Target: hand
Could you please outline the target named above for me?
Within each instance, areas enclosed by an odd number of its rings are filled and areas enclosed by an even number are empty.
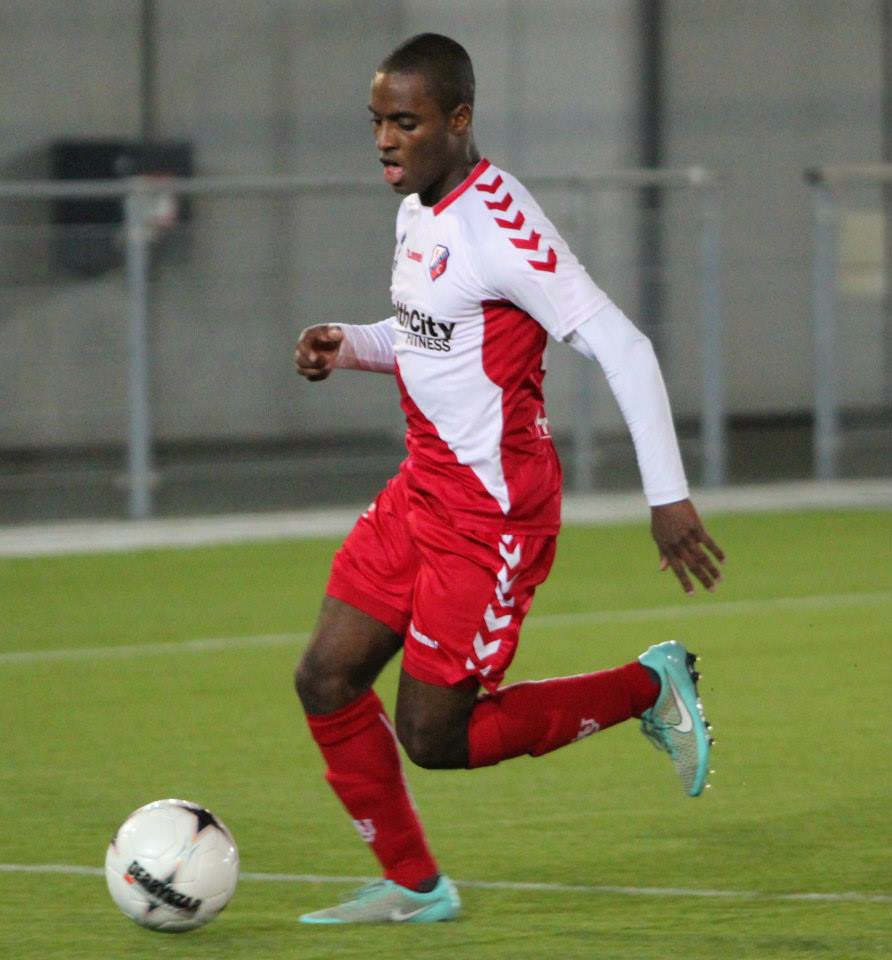
[[[309,327],[302,332],[296,347],[294,356],[295,364],[298,374],[311,381],[318,381],[326,379],[334,369],[338,353],[344,338],[343,330],[339,326],[331,324],[322,324]]]
[[[691,501],[688,499],[651,508],[651,532],[659,550],[661,572],[671,567],[685,592],[692,595],[695,590],[687,571],[693,574],[708,591],[714,592],[716,584],[722,580],[721,573],[704,548],[708,549],[719,562],[724,562],[725,556],[720,547],[714,542],[705,529]]]

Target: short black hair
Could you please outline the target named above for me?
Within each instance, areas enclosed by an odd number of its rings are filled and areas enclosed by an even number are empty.
[[[443,35],[432,33],[423,33],[414,36],[403,42],[381,62],[378,71],[384,73],[419,74],[427,80],[430,94],[439,104],[446,114],[462,103],[474,107],[475,79],[471,60],[466,50],[456,41]]]

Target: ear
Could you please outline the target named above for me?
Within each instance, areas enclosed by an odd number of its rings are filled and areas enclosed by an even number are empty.
[[[467,104],[460,104],[450,112],[448,119],[448,124],[450,132],[454,135],[461,136],[467,133],[471,125],[473,111],[471,106]]]

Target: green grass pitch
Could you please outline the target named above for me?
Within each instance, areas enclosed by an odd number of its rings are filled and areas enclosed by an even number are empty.
[[[537,597],[509,680],[576,673],[629,661],[653,641],[679,638],[703,656],[701,691],[717,737],[714,789],[695,801],[684,796],[669,765],[629,723],[537,760],[526,758],[476,772],[407,772],[441,867],[457,880],[545,884],[541,889],[463,886],[464,918],[432,927],[304,928],[294,921],[299,912],[324,906],[356,884],[243,878],[231,906],[209,927],[177,937],[145,932],[117,913],[98,874],[24,873],[20,865],[100,866],[112,831],[134,807],[175,795],[205,803],[228,823],[239,843],[244,873],[373,876],[374,864],[327,786],[291,689],[291,669],[316,613],[334,540],[0,561],[0,955],[12,958],[224,958],[228,960],[413,957],[486,960],[692,958],[884,958],[892,955],[892,870],[890,856],[892,628],[892,512],[840,512],[711,517],[709,527],[728,554],[725,582],[715,595],[683,596],[668,574],[660,574],[645,525],[565,529],[553,575]],[[378,688],[392,704],[396,672],[390,668]],[[856,895],[847,899],[789,899],[801,893]],[[740,896],[690,897],[689,889]]]

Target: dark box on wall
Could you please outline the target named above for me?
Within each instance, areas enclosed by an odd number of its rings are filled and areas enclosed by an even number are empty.
[[[116,139],[64,139],[50,144],[50,174],[56,180],[109,180],[133,176],[186,177],[192,174],[192,145],[182,141],[147,141]],[[94,197],[55,200],[52,207],[52,221],[57,227],[54,246],[56,263],[63,268],[85,274],[97,274],[121,265],[123,261],[123,238],[119,227],[124,221],[123,199]],[[170,196],[159,211],[159,223],[167,229],[189,218],[189,205],[186,198]],[[159,230],[159,238],[165,230]]]

